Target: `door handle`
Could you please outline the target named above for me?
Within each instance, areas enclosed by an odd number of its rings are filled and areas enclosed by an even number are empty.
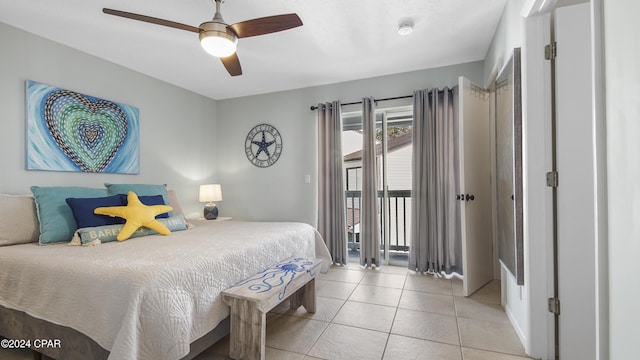
[[[457,194],[456,196],[456,200],[465,201],[471,201],[475,200],[475,195],[471,194]]]

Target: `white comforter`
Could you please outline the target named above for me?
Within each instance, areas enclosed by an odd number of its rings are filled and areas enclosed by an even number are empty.
[[[311,226],[298,223],[262,223],[227,221],[218,222],[196,221],[193,229],[173,233],[169,236],[151,236],[104,244],[93,247],[74,247],[63,245],[40,246],[33,244],[0,247],[0,304],[8,308],[23,311],[35,317],[73,328],[85,334],[111,352],[110,359],[178,359],[189,353],[189,344],[211,330],[228,315],[228,307],[222,303],[219,293],[235,283],[288,257],[295,256],[323,258],[324,272],[331,263],[330,256],[321,238]]]

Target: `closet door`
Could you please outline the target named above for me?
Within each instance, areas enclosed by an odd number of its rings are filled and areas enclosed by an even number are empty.
[[[492,196],[490,179],[491,173],[491,144],[489,93],[472,83],[464,77],[460,77],[458,85],[458,123],[460,167],[460,194],[461,212],[463,275],[463,296],[469,296],[493,279],[493,235]]]
[[[555,14],[555,33],[558,50],[556,61],[556,105],[557,167],[559,174],[557,217],[558,296],[561,304],[559,322],[560,359],[596,359],[597,350],[596,287],[596,235],[595,200],[594,136],[593,129],[590,22],[590,7],[588,3],[558,8]]]

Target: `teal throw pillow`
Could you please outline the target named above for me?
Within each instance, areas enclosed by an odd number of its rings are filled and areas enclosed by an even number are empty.
[[[66,202],[66,198],[91,198],[104,197],[108,195],[107,189],[88,188],[82,187],[46,187],[32,186],[31,189],[35,199],[40,230],[39,244],[43,245],[69,241],[72,237],[77,227],[75,218],[71,209]]]

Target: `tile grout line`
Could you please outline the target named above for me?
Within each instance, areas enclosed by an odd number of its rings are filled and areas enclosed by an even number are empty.
[[[462,343],[462,339],[460,327],[458,319],[458,312],[457,303],[455,299],[455,296],[452,296],[453,298],[455,316],[457,332],[458,334],[459,347],[460,355],[461,359],[464,360],[464,355]],[[452,295],[453,293],[453,288],[452,290]]]
[[[405,289],[403,288],[406,286],[407,278],[408,275],[405,274],[405,277],[401,291],[400,296],[396,305],[394,314],[389,331],[387,335],[387,340],[385,343],[385,345],[382,353],[381,360],[383,360],[385,355],[387,351],[387,347],[389,343],[391,334],[392,334],[393,328],[399,308],[402,297],[403,294]]]

